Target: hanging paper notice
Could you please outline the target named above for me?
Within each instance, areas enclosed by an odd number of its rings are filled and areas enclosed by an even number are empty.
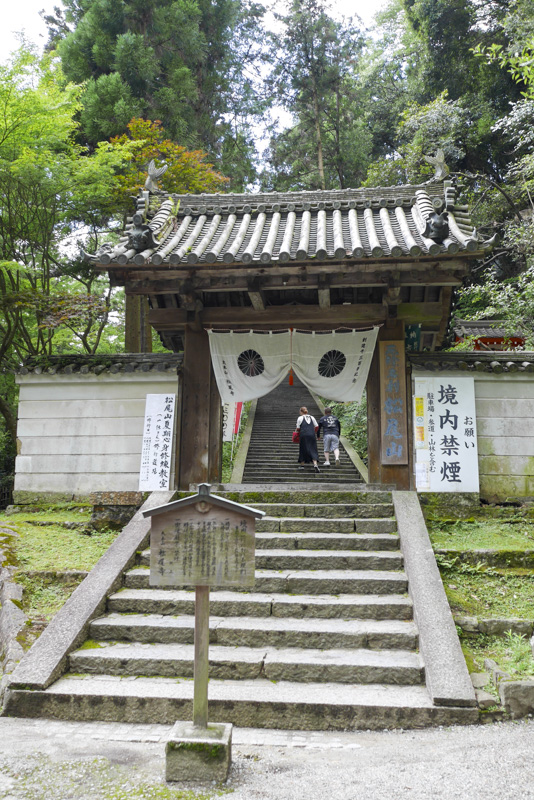
[[[479,492],[478,458],[474,382],[472,377],[453,377],[442,375],[435,378],[415,378],[414,413],[415,465],[416,487],[418,491],[445,492]]]
[[[147,394],[146,400],[139,487],[139,491],[162,490],[169,489],[170,484],[172,461],[172,449],[176,396],[167,394]]]

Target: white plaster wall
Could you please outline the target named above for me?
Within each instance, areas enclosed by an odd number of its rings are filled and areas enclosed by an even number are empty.
[[[17,377],[20,389],[17,436],[19,444],[19,454],[16,460],[15,491],[44,492],[62,492],[83,495],[98,491],[138,491],[139,470],[146,394],[178,393],[178,376],[172,373],[136,372],[123,374],[22,375]]]
[[[475,380],[475,394],[480,484],[480,493],[483,498],[504,500],[516,497],[534,497],[534,373],[495,374],[458,371],[431,373],[414,369],[413,376],[422,378],[430,374],[446,379],[447,375],[458,377],[473,376]]]

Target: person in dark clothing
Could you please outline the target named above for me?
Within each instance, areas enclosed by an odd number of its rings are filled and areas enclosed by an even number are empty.
[[[319,430],[317,437],[319,438],[322,430],[323,435],[324,457],[325,457],[324,466],[330,466],[330,452],[333,452],[335,457],[335,466],[339,468],[339,439],[341,427],[339,419],[333,415],[330,408],[326,407],[323,415],[318,422]]]
[[[319,472],[316,430],[318,424],[314,417],[309,414],[306,407],[301,407],[299,416],[296,425],[296,429],[300,431],[299,448],[299,465],[312,462],[315,472]]]

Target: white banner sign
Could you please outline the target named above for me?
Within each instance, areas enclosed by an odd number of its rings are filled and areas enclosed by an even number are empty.
[[[478,458],[474,382],[473,377],[453,377],[442,374],[438,377],[426,378],[415,378],[414,411],[414,435],[416,487],[418,491],[445,492],[479,492]]]
[[[236,410],[236,402],[226,403],[223,406],[222,438],[223,442],[228,442],[232,441],[233,435],[235,414]]]
[[[280,383],[292,368],[300,380],[311,390],[331,400],[342,401],[359,401],[365,386],[378,332],[378,327],[368,331],[320,332],[305,333],[296,331],[266,332],[221,332],[209,331],[211,357],[222,403],[251,400],[269,393]]]
[[[167,394],[147,394],[146,399],[144,427],[141,460],[139,491],[162,490],[169,489],[170,484],[172,461],[172,449],[176,396]]]

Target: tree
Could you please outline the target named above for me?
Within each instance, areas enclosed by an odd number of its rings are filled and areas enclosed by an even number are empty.
[[[131,118],[160,119],[171,139],[193,149],[201,148],[241,181],[255,178],[255,154],[250,135],[251,120],[261,114],[261,103],[258,98],[256,76],[262,44],[260,29],[263,8],[250,0],[84,0],[63,0],[63,8],[46,17],[50,34],[49,48],[57,48],[67,78],[77,83],[85,82],[80,118],[83,141],[94,147],[98,141],[123,134]]]
[[[129,157],[127,165],[116,179],[113,192],[119,207],[125,211],[130,208],[132,195],[136,195],[145,183],[147,166],[151,160],[155,159],[166,164],[168,168],[160,179],[162,189],[168,192],[180,194],[186,193],[217,192],[225,189],[228,179],[214,169],[212,165],[205,161],[206,155],[203,151],[189,151],[169,139],[160,122],[140,119],[132,119],[127,126],[128,132],[111,140],[111,145],[121,153],[127,150]]]
[[[294,124],[287,130],[272,136],[270,151],[270,171],[265,178],[275,188],[326,188],[356,185],[364,174],[370,143],[370,138],[364,124],[359,92],[354,77],[354,69],[363,48],[363,36],[353,22],[338,23],[328,15],[328,7],[324,0],[294,0],[287,15],[276,15],[283,29],[281,34],[272,34],[271,59],[274,66],[269,82],[273,98],[292,114]]]
[[[77,126],[75,116],[79,108],[80,87],[65,84],[57,63],[49,58],[40,63],[32,52],[21,48],[9,64],[0,67],[0,359],[4,367],[12,367],[26,356],[52,353],[53,343],[63,334],[61,347],[93,352],[103,341],[105,327],[113,302],[107,280],[80,266],[77,243],[87,240],[88,231],[100,231],[110,212],[110,201],[115,173],[126,161],[128,153],[103,145],[90,158],[75,141]],[[5,394],[0,407],[9,433],[13,435],[9,398]]]

